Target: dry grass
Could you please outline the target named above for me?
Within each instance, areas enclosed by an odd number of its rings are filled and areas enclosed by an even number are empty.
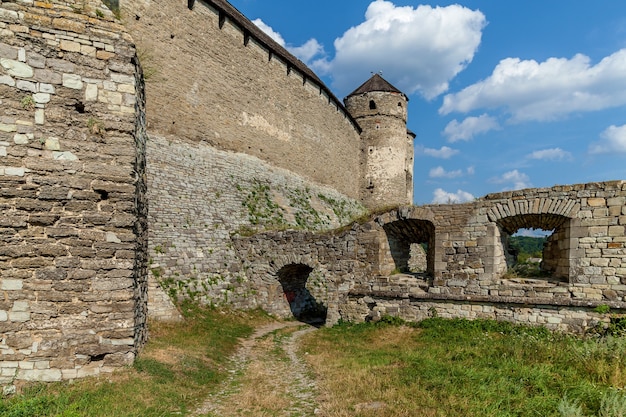
[[[402,362],[387,361],[383,364],[374,359],[369,363],[363,364],[363,358],[349,353],[356,347],[348,343],[339,343],[335,340],[316,337],[312,335],[306,340],[306,359],[318,375],[321,398],[320,416],[331,417],[378,416],[415,416],[416,410],[413,404],[403,404],[398,398],[409,393],[403,392],[403,388],[392,381],[393,369],[404,366]],[[371,346],[371,350],[401,350],[418,348],[412,338],[419,330],[406,326],[390,327],[381,328],[377,334],[365,337],[361,340]],[[432,410],[420,410],[420,415],[435,416]]]

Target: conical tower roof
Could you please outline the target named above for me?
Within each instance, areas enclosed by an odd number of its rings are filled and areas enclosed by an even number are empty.
[[[349,97],[375,91],[380,92],[388,92],[402,94],[408,102],[408,97],[402,92],[387,81],[379,74],[375,73],[373,76],[346,97]]]

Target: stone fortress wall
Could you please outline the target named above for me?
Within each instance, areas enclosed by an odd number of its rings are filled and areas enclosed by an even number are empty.
[[[234,232],[292,226],[320,229],[336,227],[364,211],[359,204],[359,128],[343,106],[308,68],[266,36],[225,1],[198,1],[190,11],[186,1],[153,1],[129,0],[121,4],[126,27],[132,33],[148,77],[146,85],[148,122],[150,137],[147,147],[150,212],[150,316],[165,319],[176,318],[177,313],[169,303],[170,297],[191,297],[207,303],[246,306],[262,305],[233,251],[230,237]]]
[[[126,25],[139,49],[143,66],[151,70],[147,84],[149,133],[171,140],[188,142],[254,156],[272,165],[297,173],[318,184],[329,186],[354,199],[359,199],[359,152],[359,128],[340,102],[309,69],[263,33],[225,1],[197,1],[190,11],[187,1],[159,1],[129,0],[121,3]]]
[[[23,380],[53,381],[98,374],[132,362],[146,336],[145,323],[147,222],[145,176],[145,122],[143,106],[143,80],[133,44],[124,28],[100,2],[63,0],[46,2],[28,1],[0,1],[0,289],[3,295],[0,304],[0,385]]]

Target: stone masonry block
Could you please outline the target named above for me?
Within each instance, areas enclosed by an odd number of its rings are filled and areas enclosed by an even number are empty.
[[[63,80],[62,85],[65,87],[73,89],[77,89],[79,90],[83,88],[83,84],[81,76],[77,74],[63,74]]]
[[[606,199],[604,198],[588,198],[587,200],[587,204],[592,207],[597,207],[606,206]]]

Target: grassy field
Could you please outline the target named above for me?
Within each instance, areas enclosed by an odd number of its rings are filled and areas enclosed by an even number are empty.
[[[491,321],[446,320],[433,318],[411,326],[390,323],[350,325],[346,324],[322,330],[306,339],[302,349],[320,381],[323,417],[363,416],[562,416],[567,417],[590,416],[626,416],[626,395],[621,391],[626,384],[626,339],[613,337],[580,339],[550,332],[542,328],[529,328]]]
[[[165,324],[161,323],[150,326],[150,341],[132,368],[109,375],[81,380],[71,383],[38,384],[27,387],[22,394],[0,399],[0,417],[30,417],[34,416],[83,417],[168,416],[189,414],[225,376],[225,364],[237,345],[239,338],[250,336],[254,326],[271,320],[262,312],[252,312],[248,313],[201,309],[186,305],[182,310],[185,316],[184,323]]]
[[[491,321],[448,320],[433,318],[417,324],[408,325],[394,319],[356,325],[343,324],[309,333],[301,340],[300,353],[310,366],[317,381],[319,417],[387,416],[497,416],[626,417],[626,338],[610,336],[579,338],[550,332],[542,328],[529,328]],[[191,414],[225,377],[228,358],[234,351],[239,338],[249,336],[253,328],[273,321],[261,312],[234,312],[186,307],[184,323],[151,325],[151,340],[133,367],[109,375],[67,383],[28,386],[18,395],[0,398],[0,417],[46,416],[183,416]]]

